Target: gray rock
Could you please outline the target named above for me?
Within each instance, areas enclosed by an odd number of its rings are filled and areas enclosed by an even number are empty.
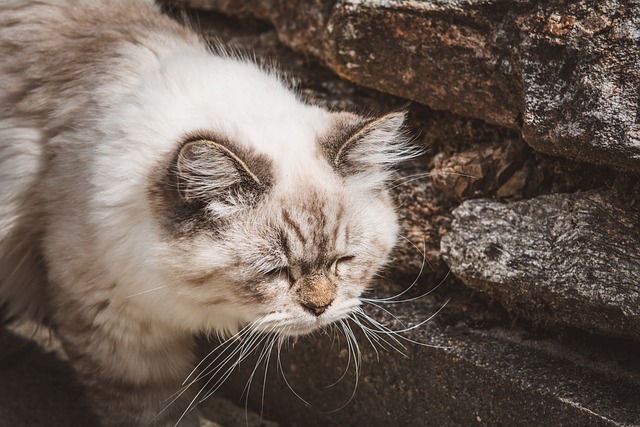
[[[640,369],[637,349],[624,343],[590,343],[581,338],[560,341],[552,337],[532,337],[502,321],[486,306],[465,297],[463,292],[455,292],[452,301],[429,322],[404,335],[422,345],[405,342],[404,355],[392,350],[374,350],[361,333],[355,332],[363,355],[358,384],[355,394],[353,362],[344,343],[340,344],[327,334],[299,339],[294,345],[284,346],[279,358],[281,371],[276,367],[278,356],[274,350],[267,375],[261,367],[256,371],[248,400],[243,395],[248,376],[253,372],[255,359],[246,361],[227,383],[225,400],[219,395],[204,403],[203,410],[213,422],[225,427],[275,426],[273,420],[284,426],[358,426],[389,427],[434,425],[455,426],[478,424],[520,426],[542,425],[575,426],[623,426],[640,425],[640,406],[636,403],[640,392]],[[0,427],[26,426],[79,427],[98,425],[66,361],[4,329],[0,329],[0,348],[4,349],[0,362]],[[411,327],[430,317],[442,307],[444,287],[428,298],[388,307],[404,326],[382,311],[368,311],[371,316],[395,329]],[[485,327],[470,327],[468,322],[477,322]],[[338,381],[348,364],[347,374]],[[245,401],[250,406],[245,416]]]
[[[278,0],[183,0],[193,5],[241,15],[251,14],[273,23],[281,41],[290,47],[316,56],[339,75],[358,84],[427,104],[433,108],[478,118],[521,131],[526,142],[542,152],[640,171],[640,4],[635,0],[581,1],[544,3],[532,0],[465,0],[406,2],[388,1],[368,2],[341,0],[288,1]]]
[[[362,335],[357,334],[362,354],[362,363],[358,384],[355,390],[353,363],[343,342],[341,347],[329,335],[299,340],[291,351],[283,351],[280,358],[281,371],[272,363],[268,371],[266,389],[263,400],[263,369],[257,369],[249,401],[256,412],[263,406],[266,415],[288,426],[370,426],[374,427],[498,425],[519,426],[619,426],[640,425],[640,372],[636,349],[611,342],[601,346],[584,344],[579,341],[563,343],[553,338],[531,338],[516,329],[494,325],[487,329],[471,328],[455,316],[466,308],[466,318],[478,315],[473,307],[455,296],[453,301],[431,321],[405,336],[424,345],[408,344],[404,356],[392,350],[375,352]],[[414,326],[437,311],[441,304],[434,300],[423,300],[389,307],[407,327]],[[226,393],[237,398],[242,392],[253,369],[253,360],[248,362],[232,380]],[[379,312],[371,314],[382,322],[393,325],[392,317]],[[349,362],[352,366],[338,382]],[[396,323],[393,327],[399,329],[403,327]]]
[[[442,256],[454,273],[469,286],[483,291],[502,302],[509,309],[538,321],[581,328],[588,331],[640,340],[640,228],[638,222],[640,207],[636,201],[619,198],[611,192],[589,192],[573,194],[558,194],[507,204],[486,200],[468,200],[455,210],[452,229],[441,241]]]

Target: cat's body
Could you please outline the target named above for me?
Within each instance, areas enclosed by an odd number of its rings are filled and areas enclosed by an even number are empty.
[[[187,408],[195,391],[189,390],[166,409],[167,402],[194,367],[193,335],[199,333],[232,333],[250,324],[257,330],[285,335],[305,334],[344,317],[359,304],[358,297],[385,261],[397,235],[396,216],[385,187],[390,165],[412,154],[398,133],[404,116],[395,113],[373,121],[344,113],[333,113],[301,103],[274,74],[242,59],[212,55],[201,38],[160,13],[150,1],[9,1],[0,4],[0,299],[12,315],[46,319],[56,330],[99,415],[107,425],[174,424]],[[182,421],[196,425],[198,419],[192,411]]]

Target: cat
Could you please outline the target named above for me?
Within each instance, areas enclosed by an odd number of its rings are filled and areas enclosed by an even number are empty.
[[[333,112],[302,102],[277,71],[219,47],[210,47],[196,32],[166,16],[151,0],[4,0],[0,8],[0,301],[10,316],[36,319],[53,327],[98,416],[106,426],[157,425],[198,425],[197,411],[192,410],[197,391],[183,388],[171,404],[166,404],[195,368],[194,335],[230,336],[246,330],[283,337],[312,333],[346,317],[356,309],[374,274],[384,266],[398,234],[397,214],[387,187],[395,165],[418,154],[405,132],[405,112],[395,112],[379,117],[365,117],[347,112]]]

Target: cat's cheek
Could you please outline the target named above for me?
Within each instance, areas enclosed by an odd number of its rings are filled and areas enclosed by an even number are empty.
[[[249,293],[245,298],[248,304],[254,306],[255,313],[266,314],[281,311],[292,304],[290,292],[290,286],[287,280],[271,280],[257,280],[249,286]]]

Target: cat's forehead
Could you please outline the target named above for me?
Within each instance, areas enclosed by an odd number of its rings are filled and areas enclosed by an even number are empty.
[[[302,267],[324,266],[346,246],[346,231],[349,227],[347,211],[343,195],[338,191],[317,186],[309,186],[303,192],[292,194],[286,198],[282,198],[273,211],[277,226],[282,238],[283,248],[289,261],[300,263]]]

